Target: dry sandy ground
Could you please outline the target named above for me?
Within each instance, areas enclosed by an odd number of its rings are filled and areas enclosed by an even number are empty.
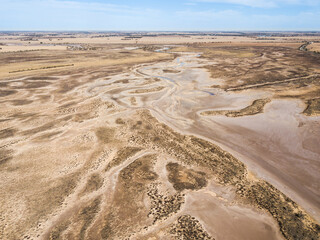
[[[225,64],[223,69],[234,68],[237,61],[243,62],[242,70],[263,60],[265,71],[273,64],[285,68],[280,72],[290,79],[296,69],[285,61],[300,58],[289,55],[295,48],[290,47],[242,49],[201,49],[197,46],[170,50],[166,53],[131,48],[121,45],[101,45],[99,50],[87,51],[47,51],[14,53],[1,53],[0,79],[0,180],[2,184],[0,188],[0,239],[315,239],[319,238],[319,202],[320,188],[319,115],[309,116],[303,114],[306,100],[314,99],[314,92],[318,90],[317,78],[301,80],[305,86],[299,86],[303,94],[292,96],[292,81],[270,85],[238,91],[227,91],[231,87],[237,87],[232,75],[217,71],[217,78],[212,76],[214,66]],[[222,111],[237,111],[237,117],[222,115],[201,115],[205,111]],[[269,99],[262,108],[249,107],[256,99]],[[315,74],[319,63],[309,59],[314,64],[307,67],[310,74]],[[243,76],[241,84],[258,84]],[[304,52],[300,57],[313,58],[309,54]],[[283,59],[275,64],[277,57]],[[300,66],[302,72],[307,70]]]
[[[41,32],[40,36],[25,35],[7,36],[0,36],[0,44],[15,45],[26,45],[24,46],[32,45],[41,46],[40,43],[50,45],[83,44],[161,44],[181,44],[204,43],[237,43],[235,44],[244,43],[271,44],[296,43],[300,44],[313,41],[318,42],[320,38],[319,36],[287,36],[281,37],[277,36],[271,37],[247,36],[230,36],[190,35],[175,34],[155,36],[144,36],[141,38],[130,38],[130,36],[103,36],[107,34],[73,34],[69,37],[65,35],[58,35],[54,37],[47,36]]]
[[[59,45],[53,46],[55,45],[50,45],[44,46],[46,45],[40,45],[38,44],[33,46],[27,45],[17,45],[1,46],[0,52],[13,52],[26,51],[30,51],[47,50],[66,50],[66,46]]]
[[[313,43],[307,48],[311,51],[315,51],[320,52],[320,43],[318,42],[317,43]]]

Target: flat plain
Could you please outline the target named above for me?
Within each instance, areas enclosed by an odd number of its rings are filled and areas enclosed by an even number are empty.
[[[252,33],[239,34],[179,33],[98,33],[1,33],[0,41],[0,239],[233,239],[320,239],[320,71],[319,36],[315,34],[289,33],[275,33],[270,37]]]

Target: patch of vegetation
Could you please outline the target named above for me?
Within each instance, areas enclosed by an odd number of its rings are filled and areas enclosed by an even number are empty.
[[[319,239],[320,235],[320,226],[316,223],[294,202],[289,198],[282,193],[277,189],[267,182],[262,180],[257,182],[244,181],[237,185],[237,192],[241,197],[251,201],[255,205],[262,209],[268,211],[278,223],[280,228],[281,232],[286,239],[295,239],[314,240]]]
[[[129,92],[132,94],[140,94],[144,93],[155,92],[163,90],[165,87],[161,86],[157,86],[159,87],[156,87],[148,89],[138,89],[134,91]]]
[[[4,97],[17,93],[17,91],[15,90],[0,90],[0,97]]]
[[[228,117],[239,117],[251,115],[255,115],[263,112],[264,106],[272,100],[268,99],[256,99],[258,100],[254,100],[252,104],[249,106],[237,111],[231,110],[210,111],[205,111],[200,114],[204,116],[220,115],[224,115]]]
[[[171,228],[170,233],[175,236],[175,239],[188,240],[198,239],[207,240],[214,240],[203,228],[200,223],[196,218],[189,215],[183,215],[178,218],[176,222]]]
[[[27,135],[32,135],[45,131],[50,130],[55,127],[56,127],[61,123],[65,122],[71,119],[73,117],[71,116],[67,116],[62,118],[55,120],[57,121],[52,121],[42,125],[43,126],[33,128],[28,130],[23,131],[22,134],[26,136]]]
[[[22,86],[16,87],[16,89],[29,89],[40,88],[48,86],[52,83],[51,82],[45,81],[24,81]],[[13,103],[19,103],[19,102],[19,101],[13,101]],[[20,102],[21,103],[23,103],[23,101],[20,101]],[[30,100],[26,100],[24,101],[28,101]],[[22,104],[19,104],[21,105],[22,105]]]
[[[125,121],[123,119],[119,118],[117,118],[115,122],[116,124],[120,124],[121,125],[125,124]]]
[[[17,131],[17,129],[13,128],[5,128],[7,129],[0,130],[0,139],[4,139],[6,138],[13,137]]]
[[[43,134],[38,137],[34,138],[37,140],[41,140],[39,141],[44,140],[48,140],[57,135],[63,132],[61,131],[56,131],[52,132]]]
[[[52,229],[49,235],[49,239],[52,240],[57,240],[61,239],[62,235],[61,237],[62,234],[68,227],[71,223],[71,222],[67,220],[68,221],[64,221],[56,226]]]
[[[153,126],[150,130],[146,131],[137,130],[138,134],[131,136],[131,140],[144,145],[152,144],[160,151],[164,151],[178,160],[188,165],[195,166],[200,166],[209,170],[213,175],[217,182],[223,185],[236,187],[239,200],[251,203],[270,213],[278,223],[281,232],[286,239],[319,239],[320,235],[320,226],[303,210],[293,201],[270,184],[263,180],[257,181],[249,179],[247,170],[244,164],[230,154],[219,147],[205,140],[192,136],[185,136],[175,132],[166,125],[160,123],[146,111],[141,111],[140,114],[141,119],[144,124],[149,124]]]
[[[83,224],[80,231],[79,238],[80,239],[82,240],[85,239],[85,235],[86,231],[92,222],[94,218],[98,212],[100,208],[101,201],[100,197],[98,197],[88,206],[82,209],[79,215],[79,219],[80,217],[83,221]]]
[[[148,195],[151,200],[151,208],[149,213],[148,216],[152,216],[154,220],[153,222],[155,223],[160,220],[164,220],[166,219],[173,214],[178,212],[184,202],[184,194],[179,193],[172,195],[168,195],[168,196],[160,194],[157,189],[156,185],[152,185],[148,191]]]
[[[218,56],[225,56],[239,58],[247,58],[254,57],[257,55],[253,52],[245,50],[233,49],[226,50],[222,49],[206,48],[204,48],[204,51],[202,55],[200,56],[203,58],[214,58]]]
[[[124,147],[118,151],[117,155],[111,162],[110,161],[106,167],[105,171],[109,171],[110,169],[119,165],[132,156],[138,152],[142,150],[142,148],[134,147]]]
[[[97,173],[93,174],[92,174],[88,180],[84,190],[81,195],[83,195],[91,192],[96,191],[103,185],[103,181],[104,181],[102,177]]]
[[[136,98],[135,97],[131,97],[130,100],[130,101],[132,105],[136,105],[137,103]]]
[[[28,71],[39,70],[47,69],[58,68],[63,67],[74,66],[74,64],[65,64],[63,65],[47,66],[38,68],[34,68],[22,69],[9,72],[10,73],[16,73]]]
[[[172,183],[174,188],[178,191],[182,191],[186,189],[197,190],[198,190],[206,186],[207,184],[206,176],[204,172],[197,171],[191,170],[193,169],[188,169],[182,166],[177,163],[172,163],[172,162],[167,164],[166,168],[169,174],[168,173],[168,178],[171,183]]]
[[[307,102],[307,106],[303,113],[309,116],[319,116],[320,114],[320,98],[316,98],[314,99],[308,100]]]
[[[121,79],[123,80],[118,80],[113,82],[113,83],[117,83],[128,84],[129,83],[129,79]]]
[[[95,112],[91,111],[90,112],[86,112],[75,114],[73,119],[74,119],[75,122],[79,122],[80,123],[86,120],[89,120],[94,118],[98,116],[95,115]]]
[[[99,140],[100,141],[104,143],[109,143],[113,141],[114,140],[115,130],[116,129],[104,127],[101,127],[96,130],[96,135]]]
[[[11,103],[16,106],[27,105],[33,102],[32,100],[12,100]]]
[[[1,165],[7,162],[12,159],[12,155],[13,151],[12,150],[4,149],[0,149],[0,165]]]
[[[156,155],[145,155],[131,163],[120,171],[117,184],[116,189],[112,203],[106,216],[103,223],[100,234],[103,239],[126,239],[129,234],[142,229],[148,219],[148,210],[145,206],[144,201],[148,188],[148,185],[156,180],[158,176],[152,169],[152,167],[156,158]]]
[[[180,73],[180,71],[175,69],[163,69],[163,72],[166,73]]]
[[[80,176],[79,172],[76,172],[57,179],[54,183],[50,182],[46,183],[46,190],[44,191],[37,188],[34,194],[24,197],[27,209],[33,209],[29,216],[25,221],[21,222],[21,226],[17,226],[24,229],[28,229],[36,227],[40,221],[45,220],[49,213],[53,213],[56,209],[62,205],[66,197],[72,193],[76,187]],[[58,226],[52,233],[53,237],[57,237],[61,236],[62,231],[67,227],[68,223],[63,223],[62,226]],[[17,236],[11,239],[21,239]],[[56,239],[58,238],[51,238]]]

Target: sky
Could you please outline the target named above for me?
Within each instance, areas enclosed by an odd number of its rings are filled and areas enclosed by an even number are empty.
[[[79,31],[87,30],[92,31],[258,31],[320,31],[320,0],[160,0],[156,1],[150,0],[0,0],[0,31],[19,30],[35,31],[40,30],[52,31],[57,30],[66,31],[70,30]]]

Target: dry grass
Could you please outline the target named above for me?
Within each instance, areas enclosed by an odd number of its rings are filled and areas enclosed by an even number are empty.
[[[200,223],[196,218],[189,215],[183,215],[178,218],[176,222],[172,227],[170,231],[170,233],[174,235],[179,239],[197,239],[210,240],[214,240],[203,228]]]
[[[134,91],[129,92],[132,94],[141,94],[146,93],[157,92],[162,90],[166,87],[161,86],[157,86],[159,87],[156,87],[148,89],[138,89]]]
[[[16,52],[14,53],[21,52],[34,51],[51,50],[66,50],[66,46],[60,45],[46,45],[48,46],[42,45],[18,45],[14,46],[14,45],[12,46],[0,46],[0,53],[7,52]]]
[[[172,58],[172,55],[165,53],[146,52],[142,50],[138,50],[122,53],[119,51],[109,51],[109,47],[102,50],[91,51],[87,52],[75,51],[64,51],[58,50],[56,51],[44,50],[40,52],[35,52],[1,53],[0,55],[0,59],[3,64],[0,64],[0,77],[4,78],[7,77],[14,77],[23,76],[24,72],[32,70],[33,74],[40,74],[44,71],[47,73],[55,71],[56,69],[51,67],[63,66],[76,69],[72,71],[79,71],[79,69],[96,67],[111,66],[134,64],[156,61],[159,61]]]
[[[62,65],[46,66],[38,68],[37,68],[21,69],[9,72],[10,73],[16,73],[28,71],[42,70],[56,68],[67,67],[74,66],[74,64],[64,64],[66,65]]]
[[[313,43],[306,48],[310,51],[312,51],[320,53],[320,43]]]
[[[254,53],[254,52],[242,50],[223,50],[207,49],[201,56],[204,58],[213,58],[217,56],[223,57],[225,56],[229,57],[244,58],[249,58],[258,56]]]
[[[178,191],[182,191],[185,189],[199,190],[207,185],[207,181],[206,176],[204,172],[196,171],[184,167],[179,165],[178,163],[168,163],[166,166],[167,171],[169,172],[168,176],[168,180],[172,183],[173,187]]]
[[[304,114],[308,115],[309,116],[319,116],[320,114],[320,98],[315,98],[317,99],[312,99],[307,101],[307,106],[305,110],[304,109]]]
[[[224,115],[228,117],[240,117],[244,116],[255,115],[263,112],[264,106],[272,100],[268,99],[256,99],[258,100],[254,100],[250,106],[249,104],[249,106],[237,111],[231,110],[227,110],[211,111],[207,111],[201,112],[201,115],[206,116],[220,115]]]

